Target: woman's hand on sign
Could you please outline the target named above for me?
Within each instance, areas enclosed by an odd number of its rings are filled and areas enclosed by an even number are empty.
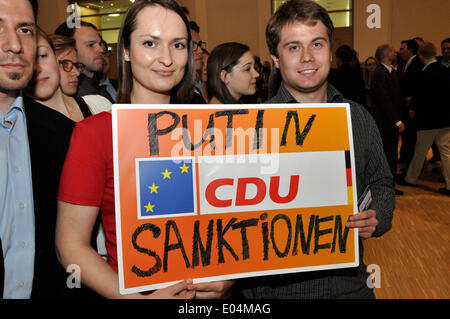
[[[234,284],[235,280],[224,280],[226,281],[221,281],[201,283],[195,284],[194,287],[196,291],[195,299],[219,299],[226,298],[229,290],[233,284]]]
[[[351,228],[358,228],[359,232],[359,236],[364,239],[370,238],[374,232],[378,223],[376,216],[376,210],[368,210],[366,211],[360,212],[354,215],[350,216],[349,220],[346,224],[346,227]]]
[[[193,299],[196,293],[194,289],[193,282],[191,279],[189,279],[180,282],[168,287],[159,289],[147,295],[145,294],[139,294],[142,296],[139,298],[162,299]]]

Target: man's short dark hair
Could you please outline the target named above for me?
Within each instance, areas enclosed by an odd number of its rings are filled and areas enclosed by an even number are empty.
[[[266,28],[266,40],[270,53],[278,57],[278,52],[277,48],[279,43],[282,29],[287,23],[300,22],[305,23],[308,25],[315,25],[319,20],[325,25],[329,37],[330,45],[332,48],[334,33],[334,27],[327,11],[321,6],[314,1],[296,0],[290,0],[281,5],[269,21]]]
[[[196,32],[199,33],[200,33],[200,28],[196,22],[191,20],[192,21],[189,21],[190,28],[191,30]]]
[[[38,0],[29,0],[30,4],[31,4],[35,20],[37,23],[38,9]]]
[[[450,43],[450,38],[447,38],[443,40],[440,45],[441,49],[442,49],[444,44],[446,43]]]
[[[419,45],[415,40],[411,39],[412,40],[404,40],[401,42],[402,44],[405,43],[408,49],[412,51],[413,55],[417,54],[419,46]]]
[[[55,34],[62,35],[67,37],[74,38],[75,31],[76,29],[75,27],[69,28],[66,22],[64,22],[60,24],[55,31]],[[80,26],[90,27],[96,30],[97,32],[97,29],[95,25],[91,23],[83,21],[80,21]]]

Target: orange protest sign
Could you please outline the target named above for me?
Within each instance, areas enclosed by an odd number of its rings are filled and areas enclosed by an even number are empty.
[[[352,131],[348,104],[292,104],[288,105],[172,105],[168,108],[154,105],[113,105],[113,143],[118,264],[120,290],[123,294],[161,288],[187,278],[193,278],[197,282],[336,268],[353,267],[359,265],[357,230],[345,228],[347,218],[357,212]]]

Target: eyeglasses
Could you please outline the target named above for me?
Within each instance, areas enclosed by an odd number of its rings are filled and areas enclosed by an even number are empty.
[[[196,42],[197,41],[192,41],[193,46],[192,47],[195,52],[198,48],[199,47],[203,49],[206,49],[207,43],[202,41]]]
[[[62,64],[63,69],[67,72],[71,72],[74,66],[81,72],[83,71],[85,67],[84,64],[77,62],[74,63],[74,62],[70,60],[64,59],[65,60],[60,60],[58,61],[61,66]]]

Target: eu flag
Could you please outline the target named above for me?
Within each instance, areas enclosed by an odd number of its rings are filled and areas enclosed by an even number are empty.
[[[192,159],[172,160],[148,159],[150,160],[139,160],[137,163],[138,167],[137,170],[138,174],[137,178],[139,183],[139,192],[140,218],[147,218],[153,216],[160,217],[164,215],[183,215],[195,213],[194,180]]]

